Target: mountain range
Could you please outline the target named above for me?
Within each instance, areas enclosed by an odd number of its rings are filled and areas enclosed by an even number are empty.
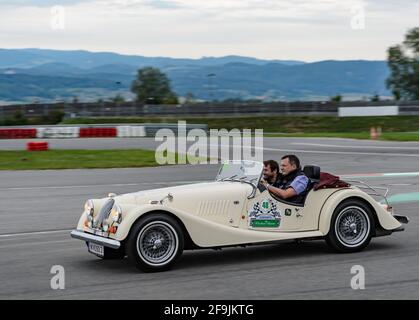
[[[361,60],[343,61],[329,60],[309,63],[293,60],[265,60],[242,56],[204,57],[200,59],[185,59],[158,57],[147,57],[103,52],[99,53],[84,51],[65,51],[41,49],[0,49],[0,104],[40,101],[50,102],[60,100],[70,100],[76,97],[81,101],[96,101],[100,99],[107,99],[119,94],[128,99],[133,98],[130,88],[138,69],[147,66],[158,67],[169,76],[174,91],[180,96],[191,94],[197,99],[207,100],[212,99],[261,99],[266,101],[281,100],[323,100],[340,93],[347,99],[355,99],[374,95],[387,96],[391,95],[384,85],[389,73],[386,61],[371,61]]]

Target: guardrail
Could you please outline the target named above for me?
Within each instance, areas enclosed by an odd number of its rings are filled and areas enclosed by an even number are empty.
[[[0,139],[21,139],[44,138],[103,138],[126,137],[154,137],[157,131],[161,129],[171,129],[176,136],[178,133],[178,124],[136,124],[130,125],[128,124],[112,126],[108,125],[78,125],[74,126],[70,125],[66,126],[53,126],[31,127],[23,126],[11,128],[0,128]],[[205,124],[187,124],[185,128],[187,134],[190,130],[197,129],[208,130],[208,126]]]
[[[84,138],[103,137],[117,137],[117,128],[115,127],[110,127],[108,128],[80,128],[79,135],[80,138]]]
[[[32,138],[36,138],[37,134],[37,130],[33,128],[24,129],[16,128],[8,128],[6,129],[0,128],[0,139],[19,139]]]
[[[339,108],[352,107],[372,107],[399,106],[399,115],[419,115],[419,101],[385,101],[371,102],[361,101],[327,102],[315,101],[317,102],[284,102],[262,103],[234,103],[228,104],[218,103],[174,105],[140,105],[132,102],[128,102],[119,104],[113,103],[89,103],[67,104],[60,103],[56,104],[36,104],[18,105],[0,106],[0,120],[13,117],[18,113],[22,116],[27,118],[40,117],[46,117],[58,112],[63,112],[67,118],[90,117],[176,117],[182,116],[187,117],[223,116],[260,115],[338,115]]]

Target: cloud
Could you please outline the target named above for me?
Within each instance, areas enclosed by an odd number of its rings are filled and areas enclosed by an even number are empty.
[[[103,1],[107,7],[118,10],[121,14],[125,13],[130,15],[141,14],[142,10],[147,7],[157,9],[177,9],[189,14],[196,14],[205,15],[209,18],[224,19],[230,18],[235,19],[246,19],[255,17],[264,18],[273,18],[290,17],[297,18],[307,16],[312,17],[318,15],[328,16],[339,15],[346,11],[352,6],[361,2],[360,0],[286,0],[279,1],[277,0],[213,0],[209,1],[189,0],[111,0],[107,1]]]
[[[216,23],[257,23],[264,24],[268,23],[300,25],[324,24],[342,22],[342,19],[349,19],[350,11],[353,6],[364,2],[359,0],[260,0],[213,0],[209,1],[191,0],[109,0],[105,1],[97,1],[95,5],[101,14],[109,16],[116,16],[128,18],[146,19],[152,15],[157,21],[159,18],[172,20],[174,14],[181,23],[185,21],[204,21],[209,24]]]
[[[49,7],[58,5],[62,6],[67,5],[75,5],[88,1],[94,1],[92,0],[40,0],[3,0],[0,2],[0,6],[17,7]]]
[[[402,0],[402,5],[395,1],[385,0],[381,7],[379,0],[210,0],[121,0],[47,1],[6,1],[10,6],[0,9],[0,42],[3,47],[35,47],[65,49],[83,49],[95,51],[111,51],[152,56],[196,57],[205,56],[218,56],[232,54],[247,55],[265,58],[312,60],[333,59],[384,59],[387,47],[401,41],[406,30],[417,25],[418,8],[407,4],[407,0]],[[64,30],[52,30],[50,26],[51,14],[50,6],[58,4],[65,6],[66,26]],[[360,4],[365,7],[366,26],[364,30],[351,30],[351,20],[354,14],[351,9]]]
[[[171,1],[167,0],[168,1],[160,0],[148,0],[150,1],[145,1],[144,4],[145,5],[159,9],[177,9],[182,7],[175,1]]]

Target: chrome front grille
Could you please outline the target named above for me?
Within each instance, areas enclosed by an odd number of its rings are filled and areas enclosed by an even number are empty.
[[[110,214],[115,202],[114,199],[109,199],[103,206],[98,214],[94,219],[93,224],[93,228],[95,229],[99,229],[102,227],[103,223],[109,216],[109,214]]]

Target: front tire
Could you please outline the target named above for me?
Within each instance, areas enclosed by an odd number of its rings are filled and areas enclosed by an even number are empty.
[[[174,264],[183,252],[184,244],[184,239],[182,229],[177,221],[173,218],[164,214],[152,214],[136,222],[132,228],[127,243],[127,249],[128,259],[139,269],[146,272],[156,272],[169,270]]]
[[[331,221],[330,230],[326,237],[327,244],[337,251],[346,253],[353,252],[357,252],[363,250],[368,245],[371,240],[373,231],[375,227],[374,222],[373,215],[370,208],[362,201],[354,199],[340,203],[334,211]]]

